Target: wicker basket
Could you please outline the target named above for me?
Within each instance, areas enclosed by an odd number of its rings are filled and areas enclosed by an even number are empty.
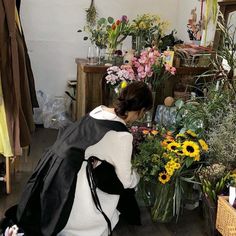
[[[217,217],[216,222],[216,227],[219,232],[224,236],[236,236],[236,210],[230,205],[228,201],[228,197],[224,196],[219,196],[218,199]]]

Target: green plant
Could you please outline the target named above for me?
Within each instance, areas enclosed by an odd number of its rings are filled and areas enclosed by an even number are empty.
[[[236,168],[236,132],[235,128],[236,120],[236,109],[235,104],[228,104],[225,108],[225,110],[219,111],[216,115],[211,117],[211,124],[207,133],[207,139],[210,147],[209,150],[209,159],[208,157],[210,163],[221,163],[229,170]]]
[[[130,33],[128,33],[134,37],[141,37],[142,42],[144,47],[148,47],[157,46],[157,48],[160,43],[161,39],[161,37],[163,37],[166,30],[169,24],[167,21],[165,21],[161,20],[160,16],[152,14],[141,14],[143,15],[139,15],[131,22],[130,29]]]
[[[94,0],[91,0],[90,6],[87,10],[86,8],[86,20],[87,24],[91,26],[95,25],[97,16],[97,12],[94,2]]]
[[[143,181],[150,182],[156,185],[157,189],[162,189],[172,201],[172,216],[179,216],[182,202],[183,191],[185,182],[195,183],[194,178],[194,174],[200,165],[199,162],[202,154],[208,151],[208,146],[203,139],[200,139],[192,130],[188,130],[184,133],[178,134],[174,136],[171,132],[159,133],[152,134],[153,130],[144,130],[145,140],[138,146],[139,152],[135,156],[133,163],[134,168],[136,168]],[[155,202],[152,208],[152,212],[153,220],[164,219],[164,217],[161,217],[159,212],[164,206],[160,206],[161,202],[165,202],[160,196],[156,196]],[[169,187],[173,189],[173,191],[169,191]],[[168,195],[172,192],[171,196]],[[155,193],[158,195],[158,192]]]
[[[205,166],[201,168],[198,172],[198,174],[200,181],[202,185],[202,191],[208,199],[209,200],[211,204],[216,205],[217,203],[217,196],[221,194],[225,188],[229,180],[230,176],[230,172],[227,173],[226,168],[224,165],[220,164],[213,164],[211,165]]]

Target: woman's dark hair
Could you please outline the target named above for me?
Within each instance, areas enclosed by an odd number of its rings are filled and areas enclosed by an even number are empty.
[[[126,116],[126,112],[131,111],[138,111],[142,109],[143,107],[145,110],[149,110],[152,108],[153,102],[152,92],[146,83],[141,81],[138,81],[131,83],[124,88],[121,92],[114,105],[115,109],[115,113],[119,116],[123,117]]]

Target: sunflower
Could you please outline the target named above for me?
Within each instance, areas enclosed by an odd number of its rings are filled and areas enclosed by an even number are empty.
[[[193,137],[197,137],[197,135],[194,131],[190,130],[187,130],[186,133],[191,136]]]
[[[158,180],[163,184],[167,183],[168,181],[169,183],[170,177],[166,172],[161,172],[159,175]]]
[[[168,175],[171,176],[174,174],[174,169],[173,168],[169,168],[165,167],[165,169]]]
[[[180,163],[175,163],[174,167],[175,169],[179,169],[181,167]]]
[[[204,151],[208,151],[208,146],[206,142],[202,139],[198,140],[198,141]]]
[[[182,150],[177,150],[176,154],[180,156],[184,156],[184,154]]]
[[[199,155],[200,152],[199,147],[195,142],[191,141],[185,141],[182,146],[182,150],[185,155],[190,157],[194,157],[198,155]]]
[[[171,142],[167,145],[167,149],[174,152],[177,151],[180,146],[180,144],[174,141]]]
[[[176,135],[176,138],[181,138],[185,139],[186,137],[186,135],[182,133],[180,133]]]
[[[198,155],[194,157],[194,161],[199,161],[200,159],[200,155]]]
[[[162,141],[161,145],[164,147],[165,147],[173,141],[170,139],[166,139]]]

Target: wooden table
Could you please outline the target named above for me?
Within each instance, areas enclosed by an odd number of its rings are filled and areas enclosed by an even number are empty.
[[[107,99],[107,94],[108,94],[104,76],[106,73],[108,66],[100,65],[88,65],[86,59],[77,58],[75,61],[77,65],[77,88],[76,95],[77,103],[76,108],[77,120],[81,118],[84,115],[89,112],[97,106],[102,105],[100,104],[108,105]],[[173,96],[175,85],[179,77],[186,75],[194,76],[203,73],[210,68],[198,67],[180,67],[176,69],[176,76],[172,77],[165,81],[159,89],[158,88],[157,95],[158,93],[156,104],[163,104],[165,97],[169,96]]]
[[[99,65],[88,65],[86,59],[82,59],[78,58],[75,61],[77,65],[77,90],[76,94],[77,104],[77,110],[76,112],[77,116],[77,120],[81,118],[84,115],[89,112],[97,106],[102,104],[104,99],[104,76],[108,67],[109,66]]]

